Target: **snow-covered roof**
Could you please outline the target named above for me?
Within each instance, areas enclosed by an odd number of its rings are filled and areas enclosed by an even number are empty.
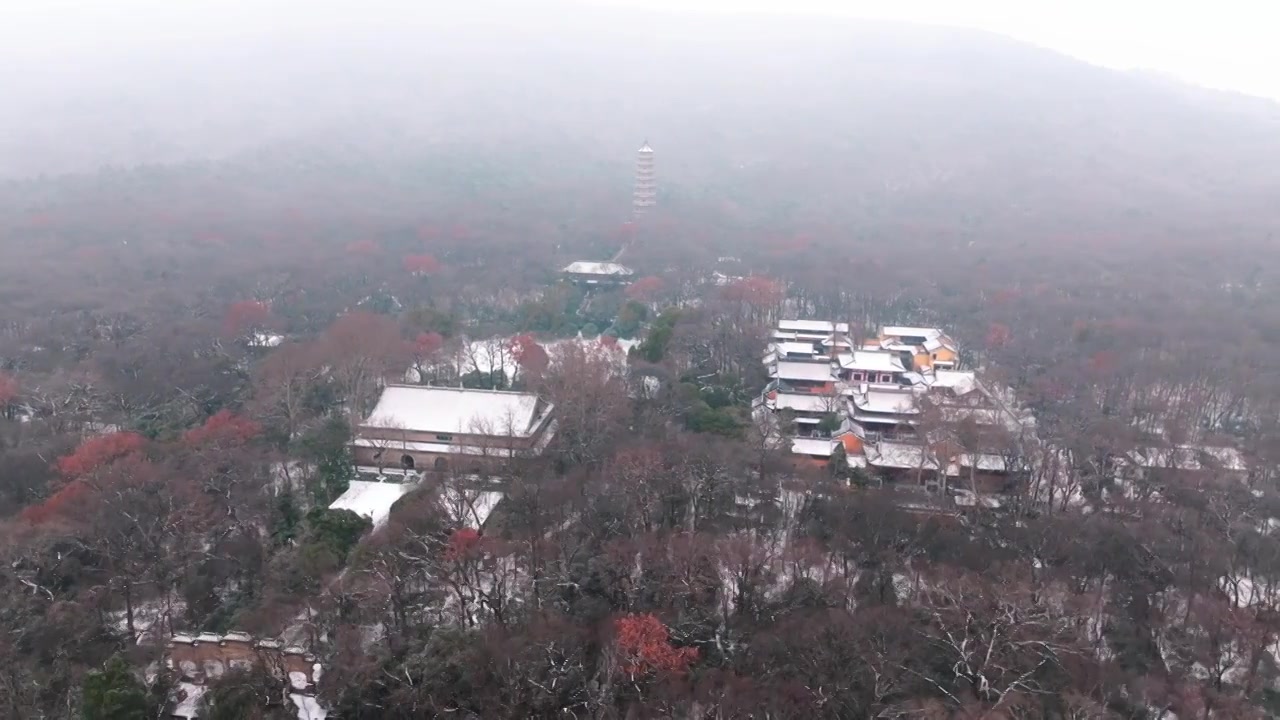
[[[963,395],[977,388],[977,382],[975,373],[968,371],[942,370],[935,370],[932,380],[928,385],[932,388],[938,388],[949,389],[957,395]]]
[[[834,451],[836,441],[825,438],[793,438],[791,452],[796,454],[829,458]]]
[[[851,434],[860,439],[864,439],[868,436],[864,427],[852,419],[847,417],[842,421],[840,429],[835,433],[835,437],[841,437],[847,434]]]
[[[780,320],[776,329],[786,332],[798,332],[808,334],[830,334],[834,332],[848,333],[848,323],[817,320]]]
[[[884,326],[881,331],[881,337],[888,338],[922,337],[926,339],[936,339],[943,335],[942,331],[937,328],[931,328],[904,326]]]
[[[540,409],[538,396],[528,393],[460,388],[401,385],[387,385],[372,413],[363,424],[367,427],[421,432],[479,434],[527,437],[533,433],[552,408],[548,403]]]
[[[885,350],[891,351],[896,353],[901,352],[905,352],[916,353],[919,346],[903,343],[890,341],[881,342],[881,347]]]
[[[971,491],[964,489],[957,489],[953,497],[953,501],[957,506],[968,507],[1000,508],[1002,505],[1000,498],[986,495],[976,495]]]
[[[902,364],[900,357],[894,353],[881,351],[856,350],[850,353],[842,353],[838,355],[838,361],[842,369],[874,372],[895,373],[905,372],[906,368]]]
[[[918,445],[881,441],[865,448],[866,460],[871,466],[898,469],[915,469],[920,468],[934,470],[938,469],[938,464],[931,454],[927,452],[925,447]]]
[[[646,153],[646,154],[654,152],[650,145],[646,142],[639,148],[638,152],[642,153]]]
[[[620,264],[607,262],[576,261],[564,267],[562,271],[566,273],[592,275],[619,276],[629,276],[635,274],[633,270]]]
[[[476,455],[492,457],[510,457],[514,454],[519,454],[522,450],[503,446],[501,437],[492,443],[468,444],[461,444],[450,442],[435,442],[413,441],[391,438],[358,437],[351,443],[357,447],[361,447],[384,451],[403,451],[427,453],[459,455]],[[534,446],[532,451],[542,451],[554,438],[557,425],[553,420]],[[384,470],[373,474],[393,474]]]
[[[346,491],[328,507],[332,510],[348,510],[371,520],[375,528],[383,524],[389,516],[392,507],[396,501],[413,489],[414,485],[405,483],[387,482],[374,482],[353,480]]]
[[[1003,472],[1007,469],[1004,455],[992,453],[979,453],[975,454],[963,453],[955,458],[958,465],[966,468],[973,467],[977,470],[991,472]]]
[[[835,380],[832,372],[832,368],[828,363],[806,362],[792,362],[782,361],[778,363],[770,374],[774,377],[785,380],[797,380],[826,382]]]
[[[899,414],[916,414],[920,411],[915,404],[914,394],[908,391],[900,391],[870,387],[867,392],[853,395],[853,402],[856,408],[866,412]]]
[[[780,410],[787,409],[799,412],[821,413],[832,412],[840,408],[832,399],[821,395],[807,394],[779,393],[776,397],[774,403],[775,409]]]
[[[812,343],[789,341],[775,343],[775,347],[778,352],[784,355],[796,354],[810,356],[815,356],[819,354],[815,349]]]

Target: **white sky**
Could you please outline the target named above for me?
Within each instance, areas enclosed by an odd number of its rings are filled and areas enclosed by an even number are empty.
[[[946,0],[578,0],[587,3],[680,11],[801,13],[910,21],[985,29],[1069,54],[1091,62],[1124,69],[1141,68],[1162,72],[1200,85],[1280,98],[1280,4],[1270,0]],[[216,35],[258,33],[288,25],[339,28],[348,24],[369,25],[396,21],[398,12],[419,20],[464,6],[473,14],[482,3],[471,0],[406,0],[398,11],[395,3],[333,0],[0,0],[0,52],[65,54],[78,50],[172,41],[183,42]],[[527,9],[535,9],[542,0],[525,0]]]
[[[783,12],[883,19],[977,28],[1006,35],[1099,64],[1122,69],[1140,68],[1169,74],[1192,83],[1280,99],[1280,4],[1270,0],[1017,0],[595,0],[607,4],[640,7],[701,10],[713,12]]]

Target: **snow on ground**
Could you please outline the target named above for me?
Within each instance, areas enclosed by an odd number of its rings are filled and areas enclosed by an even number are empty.
[[[300,488],[304,479],[309,474],[310,468],[301,461],[295,460],[284,462],[275,462],[270,465],[273,492],[279,494],[287,490],[292,490]]]
[[[207,689],[203,686],[188,682],[179,682],[174,697],[182,698],[173,709],[171,716],[177,718],[193,719],[198,717],[198,711],[201,699]]]
[[[297,714],[298,720],[325,720],[327,717],[327,711],[319,703],[315,697],[298,693],[291,693],[290,698],[297,709]]]
[[[375,529],[385,523],[395,502],[414,488],[415,484],[391,482],[374,482],[355,480],[350,482],[349,488],[328,507],[332,510],[346,509],[370,519]]]
[[[185,600],[175,594],[167,598],[155,598],[135,603],[133,614],[133,622],[135,641],[140,644],[147,640],[158,640],[167,638],[172,631],[172,618],[181,616],[186,608]],[[111,613],[109,617],[114,627],[121,633],[128,633],[128,619],[126,610],[122,609]]]
[[[281,335],[272,333],[258,332],[247,338],[247,343],[250,347],[265,348],[273,348],[282,344],[285,338]]]
[[[460,348],[442,358],[438,365],[459,376],[474,372],[487,373],[503,372],[510,382],[517,373],[518,364],[511,348],[511,337],[500,336],[483,339],[464,341]],[[538,343],[553,362],[563,353],[563,348],[575,344],[588,348],[603,347],[598,337],[585,338],[580,334],[576,337]],[[611,350],[620,367],[625,367],[628,352],[641,341],[634,339],[618,339],[616,349]],[[405,371],[404,380],[410,383],[422,383],[423,379],[417,367],[411,367]]]
[[[292,671],[288,673],[290,686],[295,690],[305,690],[309,684],[309,680],[306,673],[298,671]]]
[[[475,491],[452,487],[442,487],[440,495],[441,503],[456,524],[478,530],[484,525],[493,510],[504,497],[503,492],[489,491]]]

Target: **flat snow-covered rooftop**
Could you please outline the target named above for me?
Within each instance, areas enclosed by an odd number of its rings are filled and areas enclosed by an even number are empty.
[[[931,388],[949,388],[957,395],[963,395],[977,388],[977,381],[975,373],[968,371],[959,371],[939,369],[934,372],[932,380],[927,383]]]
[[[937,328],[931,328],[904,326],[884,326],[881,331],[881,336],[887,338],[923,337],[927,340],[931,339],[935,339],[943,335],[942,331]]]
[[[836,441],[824,438],[793,438],[791,452],[796,454],[827,458],[830,458],[834,450]]]
[[[536,395],[518,392],[457,388],[401,385],[388,385],[375,407],[363,424],[368,427],[444,434],[459,433],[528,437],[552,408],[545,404],[539,413],[539,401]]]
[[[620,264],[608,262],[577,261],[565,266],[562,271],[566,273],[592,275],[621,276],[631,276],[635,271]]]
[[[797,332],[809,334],[823,333],[828,334],[835,332],[848,333],[848,323],[817,320],[783,320],[778,323],[777,329],[784,332]]]

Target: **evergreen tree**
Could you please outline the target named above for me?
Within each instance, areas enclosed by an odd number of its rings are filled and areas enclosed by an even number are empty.
[[[82,714],[83,720],[148,720],[156,715],[144,686],[133,673],[128,663],[118,655],[108,660],[101,671],[89,673],[84,682]]]

